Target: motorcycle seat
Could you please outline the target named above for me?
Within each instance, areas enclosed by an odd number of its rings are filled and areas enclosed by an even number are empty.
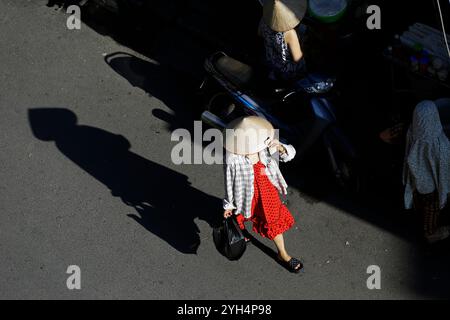
[[[292,91],[292,85],[285,81],[276,80],[272,80],[266,77],[264,73],[258,72],[252,67],[240,61],[221,53],[215,55],[211,61],[216,71],[226,78],[230,82],[237,87],[244,90],[248,90],[258,92],[263,97],[270,102],[272,101],[277,101],[291,91]]]
[[[236,86],[241,87],[247,87],[251,84],[254,74],[253,68],[248,65],[243,63],[228,56],[224,55],[218,58],[214,63],[215,68],[219,72],[224,76],[231,82]]]

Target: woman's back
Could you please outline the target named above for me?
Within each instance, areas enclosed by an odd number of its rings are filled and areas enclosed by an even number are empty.
[[[263,38],[265,50],[265,58],[267,65],[271,72],[270,74],[270,78],[278,80],[289,80],[297,78],[304,67],[304,63],[303,59],[298,63],[293,60],[286,41],[284,32],[278,32],[271,29],[262,19],[259,26],[259,33]]]

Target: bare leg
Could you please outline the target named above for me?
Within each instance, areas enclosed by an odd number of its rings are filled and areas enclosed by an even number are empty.
[[[283,234],[278,234],[273,240],[277,248],[279,257],[284,261],[288,262],[292,257],[288,254],[285,248],[284,237],[283,239]]]
[[[284,237],[283,239],[283,234],[278,234],[273,240],[277,248],[279,258],[285,262],[289,262],[292,258],[287,252],[285,248]],[[300,263],[295,267],[296,270],[300,270],[298,269],[302,268],[302,264]]]

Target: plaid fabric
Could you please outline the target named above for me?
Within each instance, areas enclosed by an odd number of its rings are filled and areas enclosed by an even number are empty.
[[[430,235],[434,234],[437,229],[439,216],[440,213],[439,196],[437,192],[426,194],[421,194],[414,190],[413,197],[415,210],[418,211],[422,215],[424,223],[424,231],[425,235]]]
[[[225,197],[223,201],[223,208],[226,210],[234,210],[235,214],[242,214],[247,218],[251,218],[251,208],[254,191],[254,178],[253,165],[246,156],[227,153],[226,156],[224,170],[225,192]],[[265,173],[272,184],[276,187],[280,194],[287,194],[287,185],[279,169],[276,159],[269,152],[267,148],[259,153],[261,162],[265,165]],[[283,145],[287,152],[279,157],[282,162],[286,162],[292,160],[295,156],[295,150],[293,146],[289,145]]]

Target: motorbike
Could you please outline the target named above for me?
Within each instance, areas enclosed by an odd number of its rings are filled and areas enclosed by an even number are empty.
[[[201,116],[202,122],[219,129],[224,129],[230,121],[242,116],[251,115],[262,117],[270,121],[275,128],[279,129],[280,141],[295,145],[297,152],[296,159],[302,159],[315,147],[319,147],[323,150],[331,172],[340,186],[346,189],[361,192],[362,182],[359,167],[358,155],[354,147],[338,125],[336,108],[332,102],[332,94],[336,81],[333,77],[317,73],[307,73],[299,80],[292,83],[281,83],[271,81],[254,67],[233,58],[222,52],[218,52],[206,59],[204,66],[206,71],[206,76],[200,87],[204,102]]]

